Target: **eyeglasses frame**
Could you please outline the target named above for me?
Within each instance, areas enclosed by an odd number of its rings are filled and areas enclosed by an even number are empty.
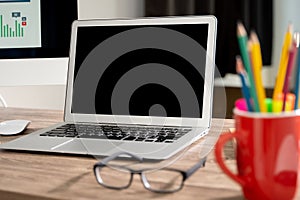
[[[199,162],[198,162],[193,166],[187,170],[186,171],[170,168],[165,168],[165,170],[174,171],[178,172],[183,176],[180,187],[178,189],[174,190],[166,191],[168,190],[156,190],[152,189],[144,173],[146,171],[150,169],[148,169],[136,170],[128,168],[124,166],[116,166],[121,169],[126,169],[131,174],[130,179],[127,185],[123,187],[115,187],[107,185],[102,181],[98,178],[102,179],[99,173],[99,169],[106,167],[108,167],[107,163],[112,160],[113,160],[122,155],[131,157],[140,162],[143,162],[143,158],[128,152],[118,152],[111,155],[96,163],[93,168],[96,179],[99,184],[105,187],[110,189],[121,190],[129,188],[132,182],[134,173],[135,174],[139,174],[144,188],[152,192],[161,193],[171,193],[176,192],[182,189],[185,181],[201,167],[205,167],[206,157],[201,158]]]

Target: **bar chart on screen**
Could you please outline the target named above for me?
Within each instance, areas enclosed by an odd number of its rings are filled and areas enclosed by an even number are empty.
[[[21,23],[17,20],[14,21],[14,26],[11,26],[7,24],[3,23],[3,15],[0,15],[0,37],[6,38],[17,37],[24,37],[24,30],[27,24],[26,19],[26,17],[21,17],[23,18]],[[20,14],[18,13],[12,13],[15,14]]]
[[[41,23],[40,4],[40,0],[0,0],[0,48],[12,48],[37,47],[41,47]]]

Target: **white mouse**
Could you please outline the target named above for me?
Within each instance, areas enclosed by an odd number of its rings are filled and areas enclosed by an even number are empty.
[[[31,121],[27,120],[10,120],[8,121],[4,121],[0,123],[0,135],[14,135],[20,133],[29,125]]]

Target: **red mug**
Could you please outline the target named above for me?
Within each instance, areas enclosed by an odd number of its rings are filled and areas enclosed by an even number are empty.
[[[215,152],[216,159],[220,167],[228,176],[241,185],[245,198],[251,200],[251,199],[282,200],[293,199],[297,189],[298,165],[298,133],[300,133],[300,117],[296,112],[274,113],[252,113],[234,109],[235,123],[236,132],[221,135],[216,145]],[[235,138],[236,140],[236,155],[238,172],[236,175],[228,169],[222,158],[223,148],[226,142]]]

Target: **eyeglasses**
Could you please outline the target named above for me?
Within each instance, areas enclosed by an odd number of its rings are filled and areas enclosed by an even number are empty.
[[[141,178],[141,181],[146,189],[153,192],[162,193],[170,193],[178,191],[183,187],[185,181],[195,172],[200,168],[205,166],[206,157],[202,158],[199,162],[188,170],[184,171],[179,170],[170,168],[165,168],[153,170],[146,169],[140,170],[134,170],[124,166],[111,165],[107,165],[109,161],[111,161],[115,159],[121,155],[125,155],[130,157],[142,163],[143,159],[137,156],[126,152],[118,152],[106,158],[99,162],[94,165],[94,173],[99,184],[107,188],[119,190],[126,189],[131,185],[134,174],[139,174]]]

